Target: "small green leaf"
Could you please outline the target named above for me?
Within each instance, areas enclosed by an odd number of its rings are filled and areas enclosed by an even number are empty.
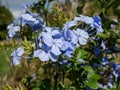
[[[100,76],[97,74],[93,74],[95,75],[92,75],[89,79],[93,81],[93,80],[96,81],[100,79]]]
[[[92,81],[90,82],[86,81],[85,84],[89,87],[93,89],[97,89],[98,87],[98,82],[96,81]]]
[[[87,66],[82,67],[85,68],[83,69],[89,73],[94,73],[93,69],[91,68],[93,67]]]
[[[87,51],[83,49],[77,48],[75,51],[74,55],[76,58],[77,59],[83,59],[87,58],[88,51],[87,53]]]

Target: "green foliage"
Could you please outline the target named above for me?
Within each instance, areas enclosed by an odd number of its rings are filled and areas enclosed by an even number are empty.
[[[86,72],[87,70],[88,75],[87,73],[87,79],[84,83],[89,87],[93,89],[97,89],[98,87],[98,81],[100,78],[100,76],[94,72],[92,67],[88,66],[85,66],[83,67]]]
[[[10,11],[4,6],[0,6],[0,26],[7,25],[10,23],[11,23],[11,22],[13,19],[13,17]]]
[[[4,32],[1,28],[0,35],[0,40],[4,40],[6,37],[6,33],[7,35],[6,29]]]
[[[48,0],[43,0],[39,0],[38,2],[33,4],[33,6],[31,6],[31,10],[34,12],[38,13],[40,17],[45,18],[43,19],[48,19],[46,18],[49,11],[48,8],[49,10],[49,3],[55,0],[49,0],[48,1],[48,5],[46,1]],[[45,4],[47,4],[47,6],[45,9]]]
[[[88,52],[87,51],[83,49],[78,48],[75,50],[74,57],[77,59],[86,59],[88,56]]]
[[[4,87],[4,90],[12,90],[12,87],[8,85]]]
[[[4,6],[1,6],[0,4],[0,40],[6,39],[5,38],[5,37],[7,33],[6,28],[7,30],[7,25],[11,23],[13,19],[13,17],[10,11]]]
[[[52,11],[52,12],[48,14],[47,19],[48,20],[47,23],[50,27],[51,26],[58,27],[58,25],[61,29],[63,27],[63,23],[65,23],[68,19],[66,14],[62,9],[57,6],[53,6]]]
[[[33,44],[25,38],[27,37],[24,37],[24,41],[22,41],[22,45],[26,52],[26,54],[32,54],[33,50],[32,52],[33,48],[31,44]],[[34,47],[35,49],[35,46]]]
[[[0,76],[4,76],[9,70],[10,67],[8,61],[9,63],[9,57],[7,56],[10,56],[11,50],[12,49],[8,49],[8,50],[0,48],[0,51],[3,51],[1,52],[0,53],[0,69],[1,73],[0,71]]]

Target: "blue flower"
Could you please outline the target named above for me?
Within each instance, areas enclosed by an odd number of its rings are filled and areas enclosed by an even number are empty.
[[[46,61],[53,60],[51,61],[56,62],[58,60],[58,56],[55,55],[50,52],[51,48],[44,44],[40,47],[42,48],[37,50],[34,52],[34,57],[38,57],[41,61]]]
[[[96,28],[97,32],[97,34],[103,32],[104,31],[102,27],[101,18],[98,16],[94,16],[93,18],[88,16],[80,15],[80,17],[76,17],[75,16],[74,21],[81,21],[85,23],[90,25],[90,26],[93,28],[91,29]]]
[[[65,40],[70,42],[74,44],[77,44],[78,40],[78,37],[74,31],[66,29],[62,29],[65,30],[63,32]]]
[[[63,60],[59,63],[62,64],[67,64],[68,61],[67,60]]]
[[[87,44],[87,41],[89,37],[88,33],[81,29],[77,29],[75,32],[78,37],[78,40],[80,45],[84,45]]]
[[[33,31],[42,30],[43,28],[43,23],[44,23],[40,18],[37,20],[32,24],[31,25],[29,24],[33,29]]]
[[[104,42],[102,41],[101,45],[100,45],[105,51],[106,47],[106,46]]]
[[[78,59],[77,62],[81,63],[85,63],[86,62],[82,59]]]
[[[35,22],[36,20],[36,19],[33,15],[28,13],[25,13],[21,15],[21,17],[23,20]]]
[[[52,27],[48,27],[44,26],[44,31],[43,29],[44,32],[42,33],[46,32],[50,34],[54,39],[57,38],[55,39],[63,37],[61,30],[58,28]]]
[[[73,55],[75,48],[75,44],[74,46],[71,42],[65,41],[61,49],[64,55],[68,57],[72,57],[72,53]]]
[[[23,13],[25,14],[21,14],[22,23],[23,27],[25,24],[29,24],[27,25],[31,26],[31,29],[32,27],[34,31],[36,31],[42,29],[43,29],[43,23],[44,25],[43,19],[39,18],[37,20],[37,18],[34,14],[30,13]]]
[[[94,23],[93,24],[95,28],[98,28],[102,26],[101,19],[99,16],[95,16],[93,17]]]
[[[12,37],[16,35],[16,32],[20,31],[20,26],[17,26],[12,23],[9,25],[8,24],[7,30],[8,28],[8,33],[9,37]]]
[[[22,9],[23,7],[22,13],[25,13],[29,11],[26,5],[27,4],[22,4]]]
[[[63,28],[66,29],[72,28],[72,27],[77,25],[78,22],[74,20],[72,21],[68,21],[70,22],[65,23]]]
[[[94,22],[93,18],[88,16],[80,15],[80,17],[76,17],[75,16],[74,21],[81,21],[87,24],[92,24]]]
[[[112,67],[113,68],[113,72],[112,72],[116,79],[118,76],[120,76],[119,73],[120,73],[119,70],[120,68],[120,64],[115,64],[114,62],[110,62],[109,64],[111,68]]]
[[[101,49],[97,47],[98,48],[95,48],[93,52],[95,56],[97,56],[101,53]]]
[[[24,53],[24,49],[21,47],[17,48],[19,49],[13,51],[11,55],[12,59],[12,63],[13,65],[17,65],[20,64],[21,58],[23,57],[21,57]]]
[[[100,33],[102,33],[104,31],[102,27],[96,28],[97,30],[97,34]]]
[[[39,49],[34,52],[34,57],[40,57],[38,58],[42,61],[48,61],[49,59],[49,53],[48,53],[43,50]]]
[[[61,53],[60,47],[61,48],[63,46],[64,42],[64,38],[61,37],[61,38],[54,39],[51,35],[50,33],[44,32],[43,35],[43,40],[45,44],[49,47],[51,47],[51,52],[55,55],[60,55]]]
[[[39,45],[41,49],[36,50],[34,53],[34,57],[39,57],[40,60],[45,61],[52,60],[53,62],[57,61],[60,54],[62,54],[62,53],[61,49],[64,43],[64,37],[63,39],[62,34],[58,29],[54,28],[56,29],[50,28],[45,28],[45,32],[42,32],[39,36],[39,41],[40,41]],[[48,31],[49,30],[51,31]]]
[[[102,60],[101,64],[104,65],[108,64],[108,57],[103,57]]]
[[[101,18],[98,16],[94,16],[93,19],[94,21],[91,25],[92,28],[96,28],[97,32],[97,34],[103,32],[104,31],[102,27]]]

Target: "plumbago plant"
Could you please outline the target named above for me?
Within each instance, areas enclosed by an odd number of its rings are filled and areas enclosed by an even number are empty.
[[[36,70],[32,76],[31,77],[27,77],[27,75],[20,80],[25,89],[30,90],[86,90],[94,90],[115,89],[115,90],[119,89],[120,70],[120,65],[118,61],[115,61],[116,59],[115,55],[118,55],[119,51],[120,35],[119,30],[115,31],[117,26],[113,26],[113,24],[111,29],[107,29],[103,27],[102,28],[102,24],[101,17],[97,16],[90,17],[90,16],[83,15],[81,14],[76,16],[71,20],[65,18],[66,21],[65,21],[61,27],[61,22],[54,22],[56,23],[60,23],[60,27],[59,24],[54,24],[58,26],[52,26],[50,25],[50,21],[48,22],[41,18],[37,16],[37,14],[32,13],[24,4],[23,8],[24,7],[23,11],[19,18],[21,22],[21,24],[13,23],[8,26],[8,36],[13,39],[16,39],[17,42],[19,42],[18,46],[11,54],[11,65],[17,67],[28,59],[29,66],[33,64],[30,64],[31,60],[35,60],[40,62],[38,66],[37,64],[38,69],[42,67],[42,69]],[[63,10],[61,10],[57,7],[58,12]],[[28,31],[25,31],[24,28],[28,28]],[[40,73],[41,71],[43,74],[42,76]],[[11,87],[7,85],[7,87],[11,88],[13,87]],[[57,21],[57,16],[56,19]]]

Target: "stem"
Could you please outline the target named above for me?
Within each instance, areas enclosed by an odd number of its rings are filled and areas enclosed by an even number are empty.
[[[62,74],[63,76],[62,81],[63,86],[64,84],[65,73],[63,69]]]
[[[54,90],[57,90],[57,85],[58,75],[58,71],[55,76],[55,79]]]
[[[54,86],[54,90],[57,90],[57,86],[58,76],[58,62],[56,62],[55,65],[56,69],[55,82]]]
[[[76,26],[72,29],[74,30],[81,24],[83,23],[79,22],[77,25],[78,26]]]

